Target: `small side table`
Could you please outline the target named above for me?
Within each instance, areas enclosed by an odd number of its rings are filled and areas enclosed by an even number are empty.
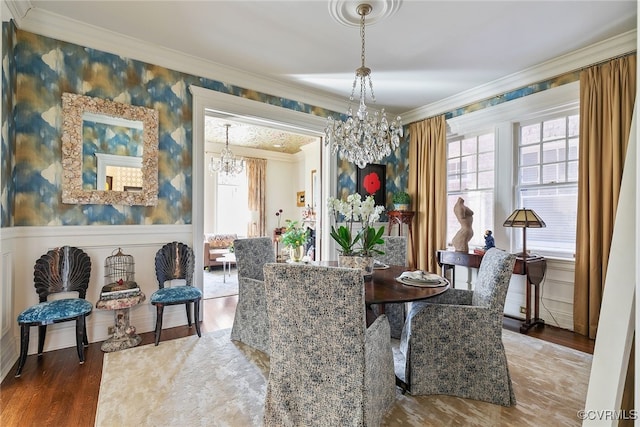
[[[546,272],[546,262],[545,258],[537,256],[532,256],[525,258],[517,257],[516,262],[522,264],[523,273],[526,277],[526,283],[525,320],[519,330],[524,333],[534,326],[544,326],[545,322],[539,316],[540,294],[539,296],[540,286]],[[531,309],[531,288],[533,288],[534,304],[533,315]]]
[[[394,224],[398,224],[398,235],[402,237],[402,228],[403,224],[408,224],[409,239],[411,244],[412,255],[413,259],[413,267],[417,267],[417,259],[414,244],[412,232],[412,223],[415,212],[413,211],[402,211],[395,210],[387,212],[389,220],[388,233],[389,237],[391,234],[391,230]]]
[[[137,335],[135,327],[130,325],[130,308],[141,303],[147,299],[142,292],[138,295],[115,299],[100,299],[96,304],[96,309],[110,310],[114,310],[115,328],[113,336],[104,341],[100,349],[105,352],[113,352],[137,346],[141,341],[141,337]]]
[[[236,258],[234,253],[230,253],[222,256],[223,257],[216,258],[216,262],[222,262],[223,268],[223,283],[226,283],[226,273],[227,271],[230,278],[231,274],[231,265],[236,263]]]

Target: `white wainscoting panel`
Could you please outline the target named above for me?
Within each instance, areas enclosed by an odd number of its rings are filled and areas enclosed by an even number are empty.
[[[13,332],[15,321],[12,308],[13,296],[13,279],[13,266],[12,241],[8,239],[0,245],[2,251],[0,254],[0,336],[0,375],[2,380],[16,359],[17,351],[16,338]],[[3,237],[7,234],[3,232],[1,236]]]

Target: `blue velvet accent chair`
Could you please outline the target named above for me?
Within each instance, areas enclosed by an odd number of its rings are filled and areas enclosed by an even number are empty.
[[[269,329],[266,308],[263,268],[264,264],[275,262],[275,253],[272,240],[267,237],[239,239],[234,241],[239,291],[238,300],[230,339],[242,342],[268,354],[269,350]]]
[[[47,325],[75,320],[76,324],[76,345],[80,364],[85,363],[84,346],[88,346],[88,340],[86,332],[86,316],[91,314],[93,305],[85,300],[91,272],[91,261],[88,255],[82,250],[75,247],[65,246],[48,251],[37,260],[34,269],[34,286],[39,297],[39,304],[30,307],[21,312],[17,318],[21,331],[21,348],[19,362],[15,377],[20,377],[23,368],[26,361],[29,346],[30,326],[38,326],[38,357],[42,356],[47,328]],[[77,298],[64,295],[57,299],[55,294],[77,291]]]
[[[407,236],[382,236],[385,243],[381,250],[386,253],[374,256],[376,260],[384,264],[391,265],[395,265],[408,266],[407,247]],[[389,321],[392,338],[400,339],[405,320],[407,313],[407,304],[404,303],[384,304],[384,312],[387,316]],[[382,313],[382,309],[379,304],[375,304],[371,307],[377,316]]]
[[[196,330],[199,337],[201,336],[199,317],[202,294],[201,290],[193,286],[193,279],[195,262],[193,250],[187,245],[179,242],[173,242],[164,245],[156,254],[155,261],[156,277],[160,288],[152,294],[150,300],[152,305],[156,306],[157,314],[155,332],[155,346],[159,344],[162,328],[164,306],[175,305],[185,304],[188,326],[192,325],[191,308],[193,304],[194,321]],[[166,283],[175,280],[184,280],[184,285],[165,287]]]
[[[492,247],[483,257],[474,286],[474,290],[452,289],[430,299],[413,303],[403,331],[399,350],[396,354],[396,375],[405,382],[411,395],[425,395],[442,394],[483,401],[506,406],[516,405],[516,401],[502,339],[503,313],[506,295],[516,256]]]
[[[270,367],[264,410],[264,426],[379,426],[387,412],[395,402],[396,390],[389,324],[385,315],[378,316],[368,328],[365,319],[365,295],[363,278],[360,270],[299,264],[270,263],[264,266],[266,296],[271,348]]]

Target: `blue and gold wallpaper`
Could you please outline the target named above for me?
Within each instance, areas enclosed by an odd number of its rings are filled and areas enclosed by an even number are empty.
[[[113,224],[168,224],[189,223],[191,219],[191,169],[183,167],[191,164],[191,101],[186,88],[188,84],[199,83],[196,78],[103,52],[17,30],[15,56],[17,83],[15,94],[15,159],[14,172],[15,200],[13,225],[22,226]],[[158,207],[136,206],[70,205],[61,203],[61,137],[62,119],[61,96],[64,91],[157,109],[160,114],[159,135],[162,153],[159,166],[160,193]]]
[[[14,61],[10,60],[13,56],[15,44],[15,27],[12,22],[2,24],[2,101],[2,109],[0,141],[0,159],[1,167],[0,172],[1,176],[0,183],[0,227],[8,227],[12,225],[12,218],[14,195],[14,187],[12,184],[12,174],[15,154],[14,145],[12,144],[15,127],[13,123],[13,116],[11,113],[14,103],[13,96],[16,78],[15,67]]]
[[[115,224],[191,224],[192,150],[192,102],[188,86],[194,85],[285,108],[325,117],[333,113],[322,108],[199,77],[19,30],[10,22],[2,25],[2,123],[1,142],[0,227],[24,226]],[[77,93],[155,109],[159,112],[159,201],[156,207],[92,205],[69,205],[61,203],[61,96],[63,92]],[[492,106],[577,80],[580,72],[574,71],[459,108],[445,114],[450,118]],[[395,191],[406,190],[408,181],[408,133],[397,150],[381,162],[386,165],[387,208],[391,207],[391,197]],[[356,191],[357,166],[338,158],[337,196],[343,197]]]
[[[294,110],[325,117],[332,113],[322,108],[175,71],[108,53],[18,30],[12,25],[3,25],[3,41],[3,111],[2,226],[90,225],[95,224],[191,224],[192,150],[192,101],[188,86],[194,85]],[[156,109],[159,113],[159,201],[157,206],[70,205],[61,203],[61,139],[62,119],[61,96],[64,91]],[[406,188],[406,155],[408,149],[405,142],[387,161],[387,188],[389,195],[397,188]],[[338,194],[355,191],[355,165],[340,162]],[[11,64],[8,71],[15,70],[15,88],[7,80],[12,74],[4,69],[4,64]]]

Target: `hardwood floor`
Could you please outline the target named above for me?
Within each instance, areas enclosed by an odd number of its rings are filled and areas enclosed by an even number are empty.
[[[12,426],[93,426],[95,417],[102,371],[103,353],[99,342],[90,344],[86,352],[86,363],[79,366],[75,347],[48,352],[40,358],[34,355],[29,355],[21,377],[16,379],[13,375],[17,366],[16,362],[11,371],[0,385],[0,425],[7,427]],[[238,296],[227,297],[204,300],[202,329],[203,333],[231,327]],[[550,326],[531,328],[528,335],[593,354],[594,341],[566,330]],[[184,326],[162,330],[162,342],[195,334],[195,328]],[[516,320],[505,318],[504,327],[518,332],[519,324]],[[142,340],[141,345],[154,343],[153,332],[141,334]]]

